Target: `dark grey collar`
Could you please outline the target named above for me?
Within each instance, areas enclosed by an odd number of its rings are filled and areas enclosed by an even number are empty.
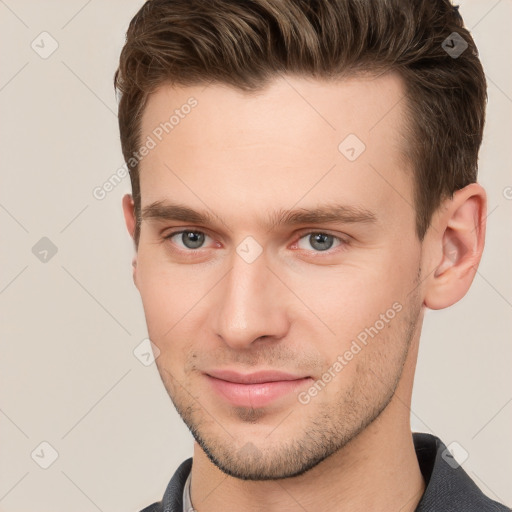
[[[417,507],[415,512],[501,512],[510,511],[510,509],[486,497],[460,465],[459,466],[445,445],[438,437],[423,433],[414,433],[413,437],[417,458],[424,478],[427,483],[426,489]]]
[[[418,512],[510,512],[510,509],[486,497],[463,469],[455,461],[446,447],[439,438],[430,434],[420,433],[414,433],[413,437],[416,453],[423,476],[427,484],[426,489],[415,511]],[[174,474],[166,490],[162,501],[145,508],[142,512],[183,512],[183,491],[186,480],[191,470],[192,458],[189,458],[181,464]]]

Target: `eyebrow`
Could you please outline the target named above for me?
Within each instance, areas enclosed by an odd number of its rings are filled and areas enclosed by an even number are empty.
[[[347,224],[364,223],[371,224],[377,222],[377,216],[373,211],[356,206],[333,204],[328,204],[309,209],[303,208],[291,210],[280,209],[270,214],[267,222],[270,230],[282,226],[292,226],[306,224],[343,223]],[[184,205],[171,203],[164,201],[156,201],[142,209],[141,220],[180,221],[195,224],[210,225],[215,224],[216,216],[206,210],[202,211],[197,211]]]

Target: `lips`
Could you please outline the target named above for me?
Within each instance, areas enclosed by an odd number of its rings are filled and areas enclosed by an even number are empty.
[[[287,381],[302,379],[305,376],[300,376],[278,371],[260,371],[249,374],[242,374],[235,371],[225,370],[215,370],[206,372],[209,376],[229,382],[243,384],[256,384],[268,382]]]
[[[249,374],[242,374],[238,372],[229,370],[214,370],[204,373],[212,390],[224,400],[235,406],[257,408],[265,406],[278,399],[289,396],[294,392],[310,383],[312,378],[279,371],[260,371]]]

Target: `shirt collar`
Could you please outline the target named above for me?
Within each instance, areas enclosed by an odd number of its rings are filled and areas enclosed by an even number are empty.
[[[440,510],[450,510],[450,512],[480,512],[484,510],[492,510],[498,512],[511,510],[486,497],[469,476],[453,457],[446,445],[436,436],[424,433],[413,433],[413,439],[418,462],[426,484],[426,489],[416,508],[415,512],[436,512]],[[192,457],[181,464],[171,480],[165,492],[163,500],[163,512],[191,512],[185,507],[192,506],[190,499],[190,479],[192,463]]]

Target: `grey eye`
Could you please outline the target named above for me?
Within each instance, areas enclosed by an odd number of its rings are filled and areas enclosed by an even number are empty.
[[[205,237],[203,233],[199,232],[189,231],[184,231],[182,234],[182,241],[185,247],[192,249],[196,249],[200,247],[204,244]]]
[[[176,238],[185,248],[190,249],[198,249],[204,244],[205,240],[205,234],[201,232],[197,231],[184,231],[172,234],[170,238]]]
[[[303,240],[307,240],[310,246],[317,251],[325,251],[331,248],[334,244],[336,237],[332,235],[325,233],[317,232],[319,233],[311,233],[301,238],[299,242]],[[300,248],[308,248],[303,246]]]

